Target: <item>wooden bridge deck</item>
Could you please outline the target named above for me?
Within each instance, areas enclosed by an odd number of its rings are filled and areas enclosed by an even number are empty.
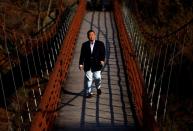
[[[125,76],[121,54],[121,48],[120,50],[118,39],[116,27],[114,21],[113,12],[96,12],[87,12],[83,21],[77,41],[75,50],[72,62],[69,70],[68,77],[64,84],[62,88],[61,101],[60,107],[59,114],[55,122],[54,131],[89,130],[118,130],[137,131],[131,107],[131,104],[129,94],[129,88],[126,83]],[[97,33],[98,39],[102,40],[105,44],[107,53],[106,55],[107,57],[103,72],[102,73],[102,94],[99,96],[95,95],[94,97],[90,98],[84,98],[84,88],[83,84],[84,78],[84,72],[78,70],[78,65],[80,50],[82,42],[87,41],[86,33],[90,28],[94,29]]]

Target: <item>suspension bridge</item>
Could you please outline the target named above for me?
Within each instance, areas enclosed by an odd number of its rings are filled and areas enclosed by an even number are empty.
[[[65,8],[61,0],[61,8],[58,12],[58,16],[55,20],[54,24],[50,26],[48,31],[40,31],[38,35],[34,37],[23,34],[7,31],[5,22],[0,28],[2,37],[1,42],[5,50],[1,54],[1,68],[0,77],[1,95],[0,110],[2,114],[1,127],[4,130],[57,131],[70,130],[68,131],[81,130],[118,130],[137,131],[141,130],[148,131],[154,131],[165,130],[169,122],[169,129],[173,129],[172,121],[167,120],[171,112],[173,90],[179,89],[186,83],[186,88],[191,81],[186,80],[180,81],[184,75],[181,75],[188,70],[185,69],[187,59],[183,54],[188,53],[186,49],[192,42],[192,29],[192,20],[175,31],[161,36],[148,34],[144,30],[142,25],[140,25],[140,18],[132,16],[134,11],[137,15],[136,5],[136,1],[132,0],[122,3],[117,0],[112,0],[112,9],[100,11],[96,10],[86,10],[86,0],[80,0]],[[89,29],[93,29],[97,34],[97,38],[105,43],[106,55],[106,59],[104,67],[102,71],[102,93],[100,96],[96,95],[89,99],[84,97],[85,93],[84,85],[84,73],[78,69],[78,63],[81,45],[87,38],[86,33]]]

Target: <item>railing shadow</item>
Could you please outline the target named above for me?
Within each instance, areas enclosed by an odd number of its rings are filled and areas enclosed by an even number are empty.
[[[84,21],[88,22],[91,26],[90,28],[95,30],[98,34],[97,33],[98,38],[102,36],[105,40],[106,54],[106,58],[105,65],[102,71],[102,96],[96,95],[92,98],[89,99],[85,97],[86,95],[86,91],[85,87],[81,87],[84,89],[79,93],[69,91],[62,89],[64,94],[73,96],[71,99],[64,103],[61,103],[60,109],[65,106],[74,106],[70,103],[82,95],[81,111],[80,114],[80,128],[77,130],[87,130],[95,128],[102,129],[108,128],[112,130],[118,130],[116,129],[127,130],[136,130],[135,124],[128,123],[128,116],[134,118],[132,113],[128,114],[128,107],[125,106],[129,104],[127,102],[132,103],[128,84],[125,81],[125,74],[123,65],[120,61],[123,61],[123,58],[120,59],[120,50],[119,45],[115,42],[116,32],[116,28],[113,22],[113,16],[110,12],[110,21],[105,20],[105,31],[101,30],[100,20],[101,20],[100,12],[92,12],[91,17],[91,22],[85,18]],[[123,119],[119,120],[116,117],[117,114],[122,114]],[[98,17],[97,21],[98,25],[94,24],[96,13],[98,13]],[[87,117],[91,117],[93,121],[89,124]],[[108,124],[103,122],[102,118],[110,122]],[[102,116],[104,113],[109,114],[109,117]],[[125,101],[125,97],[129,97],[129,101]],[[116,112],[116,108],[120,108],[120,112]],[[111,24],[111,32],[108,26],[108,24]],[[88,113],[88,110],[92,110],[94,113]],[[109,37],[112,32],[112,37],[109,41]],[[107,18],[106,13],[104,13],[104,18]],[[66,130],[64,128],[57,130]],[[105,105],[105,109],[101,108]],[[104,110],[108,107],[108,111]],[[116,124],[118,123],[123,123],[120,125]],[[114,50],[110,50],[111,47]],[[113,58],[109,57],[113,55]],[[116,102],[119,105],[115,105]],[[130,108],[133,108],[132,104]],[[117,97],[116,99],[113,97]],[[127,93],[124,92],[127,91]],[[106,101],[106,103],[103,102]],[[133,109],[130,110],[133,111]],[[59,128],[61,127],[56,127]]]

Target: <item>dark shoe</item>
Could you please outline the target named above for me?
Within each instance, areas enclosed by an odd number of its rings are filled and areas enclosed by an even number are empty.
[[[102,91],[101,93],[101,89],[97,89],[97,95],[101,95]]]
[[[90,98],[94,96],[94,94],[92,93],[88,93],[90,94],[87,94],[86,98]]]

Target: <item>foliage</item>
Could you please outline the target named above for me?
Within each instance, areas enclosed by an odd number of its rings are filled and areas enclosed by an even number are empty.
[[[185,0],[189,3],[188,5],[185,1],[179,0],[174,0],[176,1],[170,0],[139,0],[138,5],[139,12],[145,24],[144,25],[146,30],[151,33],[153,34],[158,33],[162,34],[174,31],[180,27],[185,24],[193,18],[193,11],[192,13],[193,7],[193,1],[191,0]]]

